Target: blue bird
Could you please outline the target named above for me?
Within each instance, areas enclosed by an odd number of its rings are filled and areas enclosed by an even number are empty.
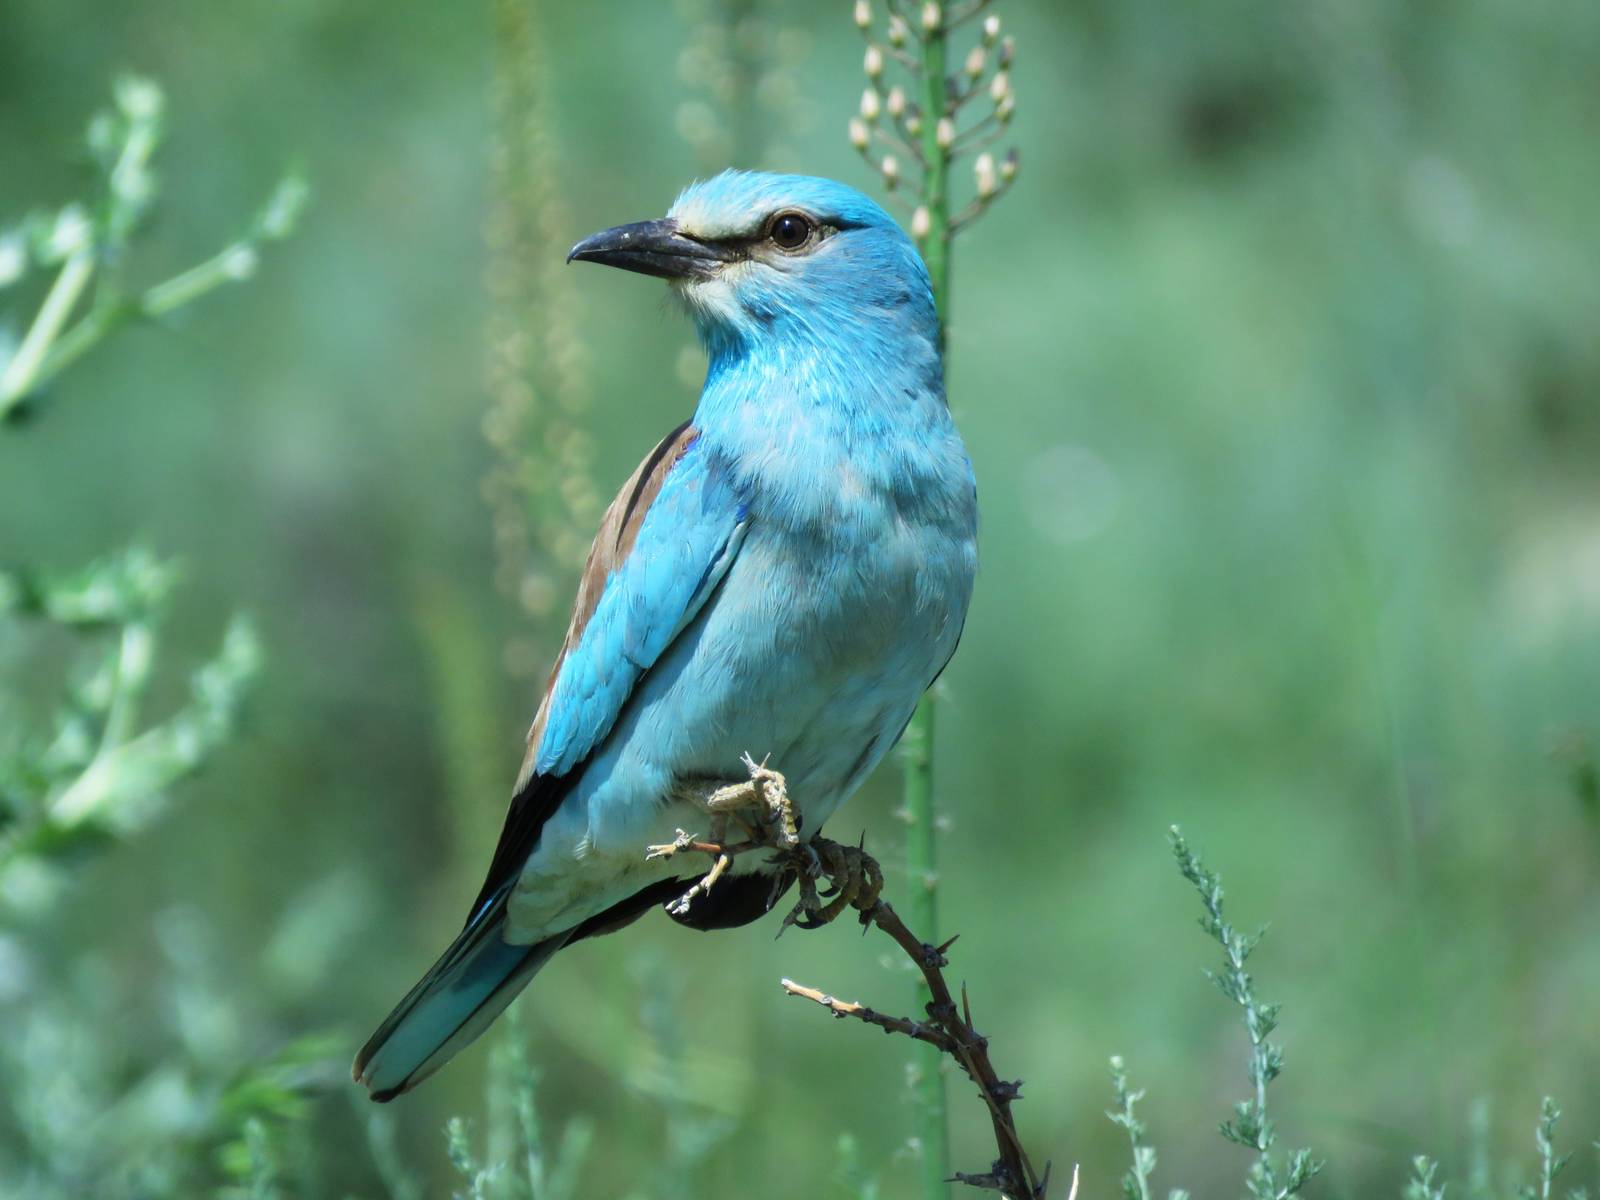
[[[956,650],[976,573],[976,492],[970,461],[945,403],[937,316],[927,274],[915,247],[883,209],[856,190],[822,178],[730,171],[685,189],[665,218],[612,228],[579,242],[567,257],[665,278],[691,315],[709,360],[695,414],[647,454],[606,512],[582,576],[567,637],[538,708],[500,842],[462,932],[357,1055],[352,1073],[378,1102],[413,1088],[479,1035],[561,947],[624,926],[689,886],[673,859],[646,860],[644,848],[705,817],[683,794],[686,783],[742,779],[745,751],[783,771],[807,832],[814,834],[896,743],[920,698]],[[741,857],[731,874],[674,918],[700,930],[744,925],[774,903],[774,878]]]

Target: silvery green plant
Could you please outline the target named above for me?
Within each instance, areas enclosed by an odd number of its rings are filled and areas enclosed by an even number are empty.
[[[215,659],[192,673],[189,703],[156,723],[141,723],[141,708],[159,663],[158,627],[179,572],[142,549],[133,548],[75,573],[58,575],[19,567],[0,572],[0,650],[52,628],[78,641],[82,653],[65,697],[45,730],[0,683],[0,710],[8,716],[0,741],[0,896],[39,903],[49,875],[38,869],[93,845],[108,845],[141,829],[163,810],[171,785],[196,768],[229,733],[243,689],[258,667],[259,649],[248,622],[234,618]],[[261,242],[288,236],[306,198],[306,185],[295,175],[283,179],[245,234],[211,257],[146,288],[129,287],[121,263],[132,240],[149,217],[159,191],[151,160],[161,140],[165,100],[159,87],[147,80],[127,76],[114,89],[115,104],[90,121],[85,140],[97,176],[92,196],[51,211],[37,212],[0,235],[0,284],[14,304],[3,316],[14,319],[22,295],[43,290],[36,311],[19,325],[0,318],[0,421],[15,415],[63,370],[128,322],[167,315],[222,285],[252,275]],[[28,289],[30,274],[52,273],[40,289]],[[2,333],[9,328],[24,328],[20,340]]]
[[[980,218],[1014,184],[1019,160],[1014,146],[997,159],[989,147],[1007,135],[1017,104],[1012,78],[1016,47],[987,0],[945,4],[932,0],[886,0],[882,17],[869,0],[855,0],[851,18],[867,43],[862,64],[867,83],[847,130],[851,144],[877,173],[888,194],[909,210],[910,230],[926,264],[939,318],[939,343],[943,351],[951,315],[951,249],[955,235]],[[907,920],[920,936],[938,943],[937,881],[939,820],[935,810],[933,764],[935,693],[927,693],[902,737],[900,750],[905,770],[903,817],[907,826]],[[950,1165],[947,1101],[939,1053],[934,1047],[918,1044],[912,1073],[923,1196],[930,1198],[947,1196]],[[972,163],[971,198],[956,209],[950,184],[955,165],[968,157]],[[927,992],[918,984],[915,999],[918,1011],[928,1002]],[[965,30],[975,30],[963,51],[956,45]]]
[[[138,286],[123,276],[124,253],[149,216],[160,191],[152,160],[163,136],[165,101],[161,89],[149,80],[128,75],[114,85],[114,106],[92,117],[85,142],[96,173],[94,194],[56,209],[36,211],[9,228],[0,227],[0,289],[16,289],[37,272],[52,276],[33,317],[20,327],[12,323],[17,314],[0,308],[0,421],[11,416],[63,370],[118,329],[132,322],[166,317],[221,286],[249,279],[257,270],[262,244],[289,236],[309,194],[302,177],[285,175],[239,236],[206,259],[153,284]]]
[[[1219,1128],[1224,1139],[1256,1152],[1244,1182],[1252,1200],[1285,1200],[1300,1194],[1325,1165],[1308,1150],[1297,1150],[1286,1157],[1273,1154],[1277,1131],[1268,1111],[1269,1086],[1281,1072],[1284,1060],[1281,1047],[1269,1039],[1277,1026],[1279,1006],[1261,1001],[1246,965],[1263,934],[1243,935],[1224,917],[1221,879],[1206,867],[1174,825],[1169,834],[1171,848],[1180,871],[1199,893],[1204,910],[1199,923],[1209,938],[1222,947],[1225,956],[1220,970],[1206,972],[1221,991],[1241,1009],[1249,1038],[1248,1074],[1253,1092]],[[1544,1098],[1535,1130],[1537,1157],[1533,1182],[1502,1192],[1491,1183],[1488,1104],[1474,1104],[1469,1117],[1470,1144],[1468,1182],[1462,1195],[1472,1200],[1590,1200],[1589,1190],[1579,1187],[1559,1198],[1555,1185],[1573,1156],[1556,1152],[1556,1130],[1561,1114],[1553,1098]],[[1147,1129],[1134,1110],[1145,1092],[1131,1089],[1122,1058],[1114,1056],[1110,1061],[1116,1107],[1106,1113],[1110,1120],[1128,1132],[1132,1163],[1120,1182],[1125,1200],[1152,1200],[1150,1181],[1156,1165],[1156,1151],[1143,1139]],[[1411,1173],[1401,1189],[1402,1200],[1445,1200],[1451,1193],[1436,1161],[1420,1154],[1411,1160]],[[1167,1200],[1188,1200],[1188,1192],[1174,1189]]]
[[[216,753],[233,733],[241,700],[260,663],[259,645],[247,622],[233,618],[215,658],[191,671],[188,700],[152,720],[144,710],[165,666],[158,631],[181,572],[144,549],[133,547],[72,573],[13,566],[0,571],[0,668],[26,662],[36,646],[67,648],[65,693],[48,716],[37,712],[38,684],[0,678],[0,928],[0,1076],[7,1081],[0,1107],[0,1177],[28,1196],[176,1195],[222,1183],[221,1196],[272,1196],[304,1174],[286,1150],[304,1131],[311,1093],[329,1081],[329,1041],[273,1033],[270,1015],[242,1004],[200,916],[173,910],[152,922],[164,959],[156,976],[163,1004],[142,1004],[96,946],[75,945],[67,955],[45,925],[64,883],[88,854],[114,848],[166,811],[174,785]],[[116,84],[114,107],[90,122],[86,142],[97,174],[93,196],[27,217],[0,236],[0,410],[0,437],[26,436],[16,417],[71,365],[129,322],[162,317],[255,270],[260,243],[288,235],[306,195],[303,182],[286,178],[240,237],[207,259],[146,287],[132,287],[123,276],[124,254],[151,212],[158,191],[150,162],[162,135],[163,97],[154,83],[129,77]],[[259,965],[261,980],[283,997],[306,994],[360,918],[361,898],[338,886],[310,889],[316,923],[292,909]]]
[[[1269,1039],[1277,1026],[1280,1006],[1262,1001],[1256,993],[1254,979],[1246,969],[1247,960],[1259,944],[1265,931],[1244,935],[1224,918],[1222,881],[1191,850],[1176,825],[1170,831],[1171,847],[1181,874],[1198,890],[1204,910],[1200,927],[1223,948],[1224,959],[1220,970],[1207,973],[1222,993],[1240,1007],[1250,1042],[1248,1077],[1254,1093],[1236,1105],[1233,1118],[1221,1124],[1222,1137],[1256,1153],[1247,1178],[1250,1195],[1258,1200],[1282,1200],[1298,1194],[1323,1165],[1308,1149],[1295,1150],[1284,1160],[1272,1153],[1278,1135],[1268,1109],[1268,1088],[1281,1072],[1284,1061],[1282,1047]]]

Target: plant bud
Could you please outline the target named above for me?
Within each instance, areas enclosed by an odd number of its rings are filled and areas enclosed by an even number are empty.
[[[859,151],[865,151],[869,143],[870,135],[866,124],[861,118],[851,118],[849,124],[849,139],[852,146]]]
[[[1008,152],[1000,167],[1000,176],[1002,181],[1008,184],[1015,178],[1019,167],[1019,156],[1016,148],[1012,148]]]
[[[1008,92],[996,107],[995,115],[1001,124],[1008,123],[1014,113],[1015,103],[1014,94]]]
[[[872,20],[871,8],[868,0],[856,0],[853,12],[853,18],[858,29],[865,30],[870,27]]]
[[[974,46],[969,53],[965,61],[964,68],[965,74],[972,79],[978,78],[983,72],[986,60],[986,54],[983,46]]]
[[[1001,43],[998,59],[1001,69],[1008,68],[1014,59],[1015,49],[1015,38],[1008,35]]]
[[[997,177],[996,166],[993,156],[985,151],[976,158],[974,165],[974,174],[977,194],[980,199],[986,200],[992,197],[997,189]]]
[[[949,117],[939,119],[936,129],[936,138],[938,146],[944,150],[949,150],[955,140],[955,128],[954,123]]]
[[[1000,18],[996,15],[990,15],[984,19],[982,31],[983,43],[991,46],[998,38],[1001,25]]]
[[[864,55],[864,71],[869,79],[876,80],[881,77],[884,67],[883,52],[875,45],[869,45]]]
[[[996,73],[991,83],[990,94],[994,102],[998,105],[1008,93],[1010,89],[1009,73],[1003,70]]]
[[[880,170],[885,185],[888,190],[893,191],[897,186],[900,180],[900,175],[898,163],[895,157],[887,154],[882,160]]]
[[[918,240],[925,239],[930,230],[931,222],[929,211],[926,206],[918,206],[913,214],[911,221],[911,232],[913,237]]]
[[[860,103],[860,117],[869,123],[877,121],[881,108],[881,98],[879,92],[872,86],[863,91]]]
[[[906,110],[906,100],[904,90],[899,85],[892,87],[888,94],[886,104],[889,115],[893,118],[898,119],[903,116]]]
[[[930,33],[937,32],[942,24],[942,11],[940,5],[933,0],[927,0],[921,11],[920,22],[924,31]]]
[[[903,47],[908,40],[909,30],[903,18],[897,15],[891,15],[888,24],[888,39],[891,45],[897,48]]]
[[[905,131],[913,137],[919,135],[922,128],[922,120],[920,112],[914,109],[907,113],[904,123]]]

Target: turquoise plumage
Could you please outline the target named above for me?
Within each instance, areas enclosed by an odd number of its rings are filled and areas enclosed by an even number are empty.
[[[815,833],[895,743],[920,697],[956,649],[976,569],[976,495],[970,463],[945,405],[936,310],[917,250],[882,209],[853,188],[811,177],[729,172],[685,190],[665,219],[611,229],[579,243],[568,256],[664,277],[689,311],[708,353],[708,374],[694,417],[654,448],[608,509],[585,569],[567,639],[535,719],[500,845],[461,935],[383,1024],[356,1059],[355,1076],[380,1101],[411,1088],[481,1032],[562,945],[622,926],[688,887],[673,860],[646,861],[643,849],[703,820],[678,785],[741,778],[746,751],[784,771],[808,832]],[[740,859],[740,870],[676,919],[702,929],[746,923],[771,907],[771,881]]]

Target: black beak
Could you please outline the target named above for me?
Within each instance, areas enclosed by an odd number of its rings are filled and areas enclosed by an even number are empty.
[[[681,232],[673,220],[659,219],[620,226],[599,232],[581,241],[570,250],[567,261],[589,261],[663,278],[707,278],[722,264],[733,259],[736,255],[726,247],[699,241]]]

